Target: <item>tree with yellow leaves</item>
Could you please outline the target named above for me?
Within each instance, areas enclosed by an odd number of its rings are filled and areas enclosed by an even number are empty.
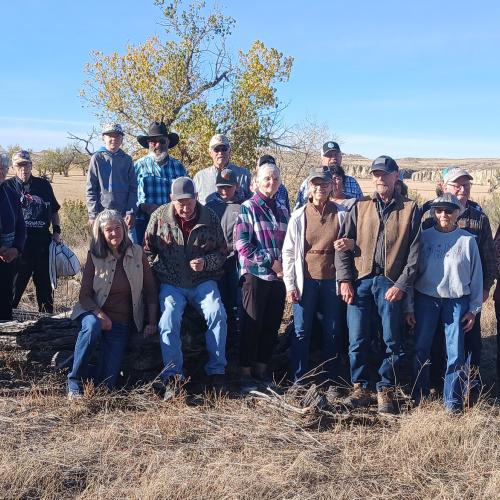
[[[209,139],[216,132],[229,134],[233,147],[232,158],[236,163],[249,166],[254,164],[258,154],[257,148],[272,143],[280,107],[276,85],[289,79],[294,58],[285,56],[274,48],[269,49],[260,41],[255,41],[247,52],[240,51],[237,61],[232,60],[226,43],[236,22],[215,8],[208,12],[204,0],[192,0],[188,3],[178,0],[168,3],[163,0],[154,0],[161,11],[165,37],[153,36],[138,46],[129,45],[123,55],[116,52],[107,55],[99,51],[92,51],[92,60],[86,67],[88,78],[81,93],[84,99],[96,109],[98,117],[103,121],[115,120],[123,124],[130,135],[137,135],[144,132],[152,121],[163,119],[168,126],[176,130],[181,138],[176,154],[192,173],[211,163],[207,153]]]

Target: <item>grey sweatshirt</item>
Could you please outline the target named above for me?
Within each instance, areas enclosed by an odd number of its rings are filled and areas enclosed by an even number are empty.
[[[197,172],[193,178],[198,194],[198,199],[201,204],[205,205],[208,201],[208,197],[217,191],[216,183],[217,173],[217,168],[213,165]],[[235,172],[239,185],[239,190],[244,198],[244,199],[248,199],[252,194],[250,189],[251,175],[249,171],[245,168],[230,163],[225,167]]]
[[[87,177],[86,190],[86,199],[89,218],[93,219],[105,208],[118,210],[123,216],[127,214],[135,214],[137,201],[137,181],[132,158],[120,149],[115,153],[111,153],[103,148],[91,156]]]
[[[469,311],[475,314],[481,310],[483,289],[483,275],[478,247],[474,237],[466,231],[458,228],[449,233],[439,232],[434,226],[421,232],[420,248],[417,267],[417,275],[414,287],[419,292],[433,297],[448,298],[458,298],[468,295],[470,296]]]

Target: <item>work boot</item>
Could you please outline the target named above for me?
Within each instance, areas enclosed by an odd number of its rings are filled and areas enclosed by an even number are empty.
[[[225,393],[226,392],[225,381],[225,375],[223,374],[213,374],[215,375],[211,375],[208,377],[208,381],[207,388],[212,391],[213,391],[217,394]]]
[[[355,383],[353,386],[353,389],[351,393],[348,397],[344,399],[343,404],[348,407],[352,409],[359,408],[365,408],[369,406],[371,402],[371,394],[369,390],[365,388],[359,383]]]
[[[334,404],[339,401],[342,397],[343,396],[341,388],[337,385],[331,384],[328,388],[325,393],[325,396],[329,404]]]
[[[378,410],[379,413],[388,414],[395,414],[394,401],[394,390],[391,388],[383,388],[381,391],[377,392],[377,396]]]

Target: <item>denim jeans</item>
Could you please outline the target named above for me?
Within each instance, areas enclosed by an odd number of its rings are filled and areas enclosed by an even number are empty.
[[[385,298],[385,294],[393,285],[392,281],[384,276],[372,276],[356,281],[354,285],[355,295],[353,303],[347,306],[347,318],[349,333],[349,355],[351,370],[351,383],[360,383],[363,387],[368,388],[371,381],[370,366],[373,362],[374,354],[372,348],[372,339],[373,335],[371,329],[373,307],[377,310],[381,320],[383,342],[385,346],[385,352],[381,354],[383,358],[378,368],[379,379],[376,384],[377,391],[395,386],[397,373],[402,352],[401,340],[403,323],[402,306],[402,301],[389,302]]]
[[[336,280],[325,280],[305,279],[302,296],[300,302],[293,305],[293,314],[295,330],[295,335],[292,339],[291,354],[290,377],[295,381],[303,377],[309,371],[309,349],[312,332],[313,320],[318,310],[322,312],[322,352],[325,363],[324,368],[330,380],[338,381],[341,348],[344,330],[341,315],[343,310],[341,301],[336,292]]]
[[[415,380],[413,393],[416,400],[429,394],[429,368],[428,364],[433,340],[439,321],[443,322],[446,345],[447,361],[444,383],[444,400],[445,408],[452,411],[456,411],[462,409],[465,378],[463,367],[465,362],[464,339],[465,335],[461,323],[461,318],[467,313],[469,304],[469,296],[458,298],[435,298],[415,291],[414,308],[416,321],[415,330],[415,341],[414,372]]]
[[[222,303],[217,283],[212,279],[192,288],[182,288],[167,284],[161,284],[159,297],[162,315],[159,322],[160,340],[164,369],[160,377],[165,380],[172,376],[178,375],[183,376],[183,360],[181,334],[182,315],[188,302],[199,311],[204,317],[208,327],[205,333],[206,346],[209,358],[205,366],[206,375],[224,374],[226,364],[225,349],[227,330],[227,321],[225,309]]]
[[[73,392],[82,392],[82,380],[92,380],[95,384],[104,383],[109,390],[113,389],[118,377],[128,340],[129,330],[129,325],[113,322],[111,331],[102,331],[100,321],[91,311],[78,316],[81,326],[75,347],[72,370],[68,375],[68,391]],[[89,369],[89,360],[100,343],[101,351],[96,373],[92,375]]]
[[[144,216],[141,216],[146,218],[136,218],[135,225],[134,224],[135,234],[135,243],[136,243],[142,246],[143,245],[145,232],[146,231],[149,220],[149,216],[142,215]]]

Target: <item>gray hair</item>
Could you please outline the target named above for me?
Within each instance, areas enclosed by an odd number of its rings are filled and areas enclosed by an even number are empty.
[[[265,163],[260,166],[257,169],[256,181],[259,182],[262,178],[264,173],[266,169],[272,170],[276,173],[281,184],[282,180],[281,179],[281,174],[279,169],[276,164],[272,163]]]
[[[104,258],[108,256],[110,252],[110,249],[105,239],[103,232],[103,227],[110,222],[121,224],[124,234],[123,239],[118,249],[120,254],[123,255],[128,247],[132,246],[132,242],[128,235],[128,229],[122,216],[117,210],[105,209],[96,216],[92,230],[93,235],[90,247],[90,250],[93,255],[98,258]]]
[[[0,168],[7,169],[9,168],[9,158],[7,154],[5,153],[0,153]]]

